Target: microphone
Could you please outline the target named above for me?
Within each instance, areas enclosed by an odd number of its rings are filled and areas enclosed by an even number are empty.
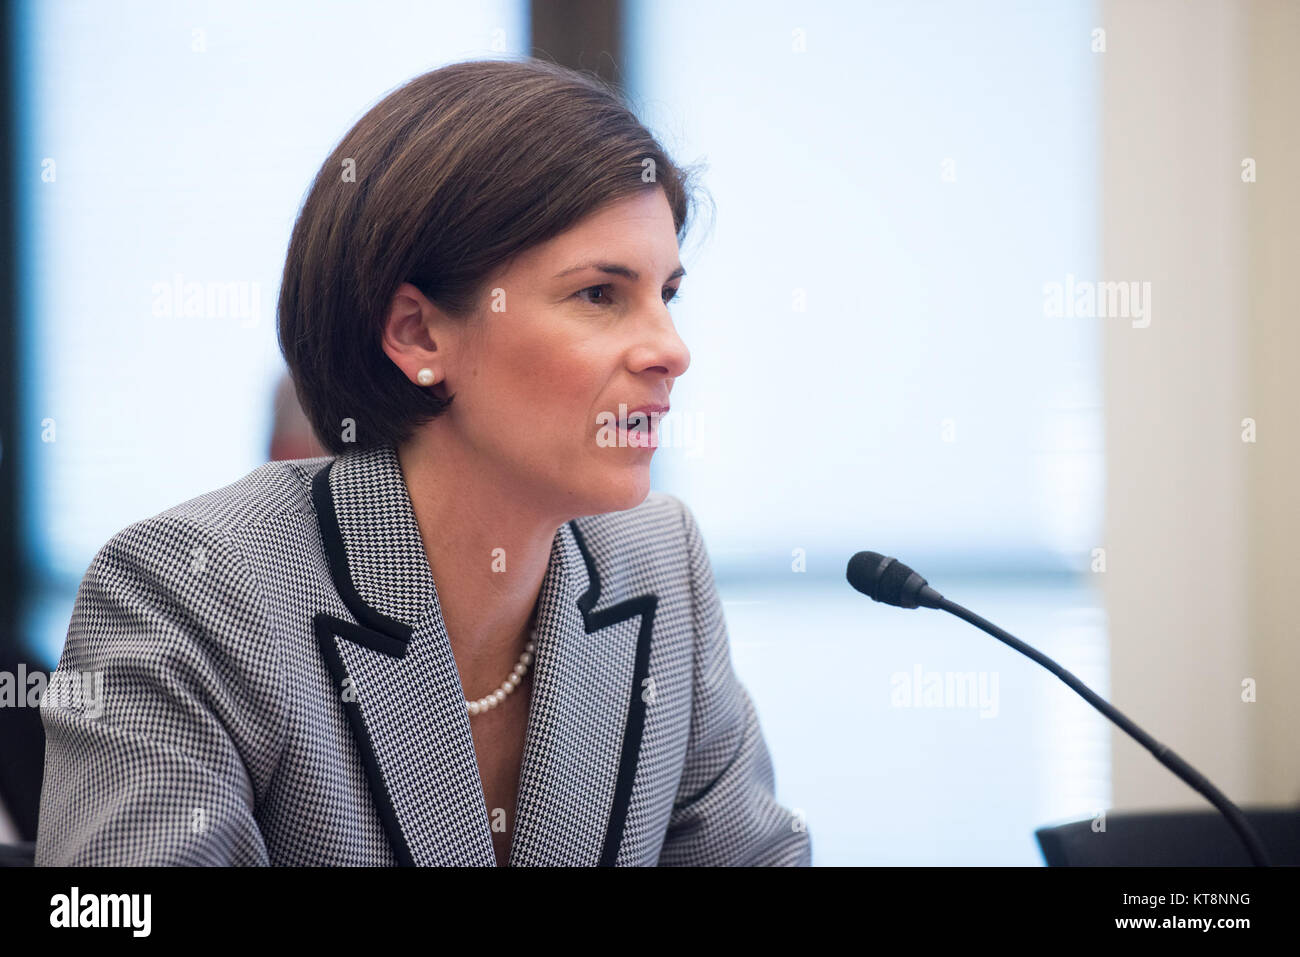
[[[855,554],[848,563],[847,576],[849,583],[857,590],[877,601],[903,608],[913,609],[921,605],[931,608],[939,608],[944,597],[927,584],[926,580],[910,568],[893,558],[875,552],[863,551]]]
[[[946,599],[912,569],[893,558],[869,551],[860,551],[848,561],[846,576],[852,587],[876,601],[904,608],[914,609],[921,606],[943,610],[979,628],[1045,667],[1150,752],[1161,763],[1216,807],[1240,837],[1255,866],[1268,866],[1268,858],[1262,842],[1238,807],[1201,774],[1165,745],[1158,742],[1067,670],[1045,655],[1000,628],[961,606]]]

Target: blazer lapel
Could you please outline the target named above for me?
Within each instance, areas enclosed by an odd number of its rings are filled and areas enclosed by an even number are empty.
[[[490,825],[458,672],[418,528],[394,448],[384,447],[339,456],[315,476],[313,499],[334,584],[355,622],[324,612],[315,615],[316,636],[345,710],[383,826],[399,863],[406,865],[495,865]],[[656,596],[644,595],[602,603],[600,574],[576,521],[559,528],[540,594],[532,690],[510,857],[510,864],[613,864],[617,860],[636,768],[645,708],[641,689],[647,675]]]
[[[645,706],[641,691],[648,669],[650,641],[657,598],[648,594],[597,609],[601,579],[576,521],[560,527],[539,606],[539,621],[545,623],[539,634],[531,705],[510,861],[511,865],[614,865],[620,848],[639,751]]]

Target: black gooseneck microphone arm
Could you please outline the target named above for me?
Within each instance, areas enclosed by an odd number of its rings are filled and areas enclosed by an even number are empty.
[[[849,562],[847,577],[852,586],[877,601],[906,608],[929,607],[945,611],[977,627],[1045,667],[1150,752],[1157,760],[1204,797],[1220,811],[1241,839],[1254,865],[1267,867],[1269,862],[1263,843],[1238,807],[1201,774],[1167,746],[1157,741],[1067,670],[1044,654],[973,612],[945,598],[932,588],[914,571],[901,563],[874,552],[858,552]]]

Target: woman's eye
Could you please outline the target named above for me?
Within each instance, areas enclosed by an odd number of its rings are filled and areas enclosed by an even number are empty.
[[[607,291],[611,288],[610,284],[600,284],[580,290],[576,295],[583,296],[588,293],[595,292],[602,293],[601,298],[597,299],[588,299],[587,301],[596,304],[600,304],[607,303],[610,298]]]
[[[575,294],[592,304],[598,305],[609,304],[612,300],[610,293],[613,284],[599,284],[580,290]],[[663,295],[664,303],[679,301],[681,297],[677,288],[665,288]]]

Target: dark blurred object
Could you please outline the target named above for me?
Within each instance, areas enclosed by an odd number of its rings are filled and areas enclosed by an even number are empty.
[[[1187,867],[1211,866],[1250,867],[1252,862],[1238,835],[1217,810],[1195,811],[1107,813],[1104,832],[1093,832],[1091,818],[1034,832],[1048,866],[1164,866]],[[1270,865],[1300,865],[1300,808],[1241,809],[1267,849]]]
[[[620,86],[624,83],[622,44],[623,3],[608,0],[533,0],[530,11],[532,55],[574,69],[595,73],[604,81]]]
[[[274,413],[269,455],[271,461],[312,458],[329,454],[316,438],[308,420],[299,403],[291,377],[285,372],[277,384],[274,396]]]
[[[34,859],[35,845],[33,841],[13,844],[0,844],[0,867],[27,867],[34,866]]]
[[[43,775],[45,736],[38,706],[0,707],[0,802],[12,821],[20,840],[35,840]],[[15,656],[12,651],[16,643],[0,641],[0,671],[12,675],[42,673],[47,670],[44,665],[24,657]],[[17,693],[26,696],[27,688],[20,688]]]
[[[23,606],[30,589],[29,571],[21,553],[24,536],[31,534],[22,496],[23,442],[20,433],[20,345],[17,319],[19,302],[15,277],[18,221],[15,192],[21,179],[14,168],[19,154],[14,144],[15,114],[12,81],[18,74],[13,64],[13,4],[0,5],[0,112],[0,168],[3,172],[0,194],[0,671],[16,675],[21,660],[29,673],[46,668],[35,661],[22,636]],[[44,734],[37,709],[27,707],[0,707],[0,802],[21,838],[34,839],[43,766]],[[22,426],[32,429],[31,416],[22,417]]]

